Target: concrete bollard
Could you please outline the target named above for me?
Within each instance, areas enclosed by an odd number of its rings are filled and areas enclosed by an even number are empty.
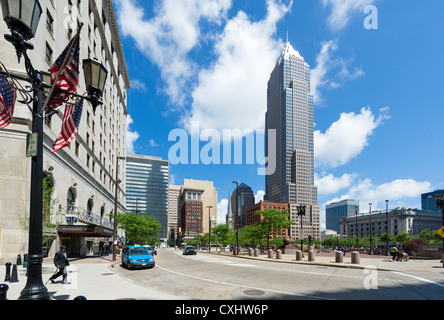
[[[296,261],[302,261],[302,256],[303,254],[301,250],[297,250],[296,253]]]
[[[278,249],[276,252],[276,259],[282,259],[282,250]]]
[[[17,257],[17,261],[16,262],[17,266],[21,266],[22,264],[21,256],[20,253]]]
[[[268,258],[272,259],[273,257],[273,251],[274,250],[270,249],[268,251]]]
[[[4,281],[7,282],[11,281],[10,280],[11,268],[12,264],[8,262],[8,263],[5,264],[6,268],[6,273]]]
[[[315,261],[315,254],[314,250],[310,250],[308,253],[308,261]]]
[[[335,262],[338,263],[343,263],[343,252],[341,251],[336,251],[335,258]]]
[[[254,250],[254,255],[255,257],[259,257],[259,250],[260,249],[256,248]]]
[[[9,286],[5,284],[1,284],[0,287],[0,301],[6,301],[7,299],[7,293],[9,289]]]
[[[247,249],[249,250],[249,255],[250,257],[254,255],[254,250],[251,248]]]
[[[360,264],[360,256],[359,252],[355,251],[354,250],[351,254],[351,263],[354,264]]]

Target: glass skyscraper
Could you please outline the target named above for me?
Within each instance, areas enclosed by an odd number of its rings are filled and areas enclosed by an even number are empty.
[[[359,202],[355,200],[348,199],[337,202],[334,202],[326,205],[326,229],[333,230],[340,233],[339,224],[340,219],[345,217],[347,218],[351,218],[355,216],[355,214],[359,214]]]
[[[320,212],[317,197],[317,188],[314,184],[314,110],[313,97],[310,90],[310,67],[288,41],[271,74],[268,86],[266,125],[266,131],[275,129],[276,141],[268,141],[270,135],[266,134],[266,155],[269,159],[269,153],[274,151],[270,146],[275,147],[276,170],[273,175],[266,175],[266,190],[265,201],[289,204],[291,219],[298,224],[292,227],[291,238],[305,238],[310,235],[315,238],[320,238]],[[298,206],[306,206],[306,214],[302,221],[302,227],[297,211]]]
[[[166,241],[168,237],[168,216],[169,172],[169,162],[160,158],[147,156],[135,155],[127,155],[126,168],[126,205],[128,213],[136,213],[152,216],[160,222],[161,226],[159,237],[162,241]]]

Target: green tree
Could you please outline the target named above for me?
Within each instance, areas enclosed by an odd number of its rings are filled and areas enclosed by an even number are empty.
[[[406,232],[400,232],[399,234],[394,237],[394,240],[399,243],[402,243],[410,241],[413,237],[411,236]]]
[[[211,234],[211,238],[213,243],[219,243],[224,245],[228,245],[230,242],[233,232],[230,227],[228,223],[224,224],[219,225],[212,229]]]
[[[155,243],[160,241],[158,237],[159,232],[161,228],[161,224],[154,217],[147,215],[140,215],[135,213],[125,214],[119,213],[117,219],[118,224],[125,232],[127,240],[127,244],[132,245],[138,244],[143,245],[154,245]]]
[[[272,236],[275,237],[286,229],[290,228],[295,223],[289,219],[289,215],[288,210],[279,211],[275,209],[268,208],[264,210],[255,212],[254,215],[262,215],[262,219],[257,225],[257,232],[262,235],[262,238],[267,240],[267,247],[270,248],[270,239]]]

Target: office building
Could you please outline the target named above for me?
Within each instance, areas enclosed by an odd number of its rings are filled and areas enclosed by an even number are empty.
[[[217,225],[217,193],[212,181],[204,181],[185,179],[181,188],[180,201],[179,235],[179,245],[182,241],[186,241],[202,234],[209,233],[211,222],[213,226]]]
[[[288,210],[288,203],[274,203],[261,201],[258,203],[253,205],[246,208],[246,225],[254,225],[261,222],[263,218],[263,216],[259,214],[255,214],[259,211],[262,211],[268,209],[274,209],[278,211]],[[290,236],[290,229],[286,229],[277,235],[280,237],[287,238],[291,237]]]
[[[437,190],[432,192],[421,194],[421,206],[422,210],[435,211],[440,211],[440,210],[437,206],[436,199],[435,201],[435,196],[439,194],[444,194],[444,190]]]
[[[138,213],[144,215],[149,215],[158,220],[161,225],[161,229],[158,236],[164,245],[166,244],[169,232],[168,216],[169,194],[169,162],[158,157],[155,157],[131,154],[126,157],[126,205],[128,213]]]
[[[339,227],[339,222],[341,218],[346,217],[352,217],[359,212],[359,202],[354,200],[346,199],[348,200],[344,200],[337,202],[331,203],[326,205],[326,229],[333,230],[339,233],[340,232]]]
[[[266,190],[265,201],[280,203],[289,203],[291,219],[297,224],[291,230],[292,239],[305,238],[311,235],[320,239],[320,211],[317,198],[317,188],[314,184],[314,112],[313,97],[310,91],[310,68],[301,55],[287,42],[283,51],[277,62],[275,67],[271,74],[268,84],[266,123],[266,157],[276,158],[276,169],[274,173],[266,176]],[[274,130],[276,134],[276,141],[270,141],[269,130]],[[305,216],[298,216],[298,206],[305,207]],[[275,157],[270,157],[270,152],[275,152]],[[298,227],[302,224],[300,219],[302,219],[303,228]],[[269,149],[269,145],[276,148]]]
[[[66,245],[70,256],[83,256],[97,253],[100,244],[112,240],[113,224],[109,217],[114,211],[114,201],[116,166],[117,158],[126,154],[127,104],[127,94],[130,84],[112,1],[108,0],[87,1],[73,0],[39,0],[43,11],[35,37],[31,41],[35,49],[27,52],[35,69],[47,72],[76,33],[80,23],[84,24],[80,34],[80,63],[78,93],[83,94],[86,90],[82,63],[83,59],[95,58],[107,68],[108,76],[103,96],[103,105],[98,107],[95,114],[89,102],[84,103],[80,125],[76,136],[69,146],[52,154],[52,147],[60,134],[65,107],[60,108],[60,113],[45,121],[44,130],[44,174],[51,182],[54,192],[53,197],[58,203],[53,219],[59,227],[51,230],[46,229],[44,234],[55,238],[48,245],[49,256],[53,256],[61,243]],[[27,139],[31,129],[32,117],[28,106],[17,101],[12,122],[8,127],[0,130],[1,161],[0,184],[2,188],[0,195],[0,262],[15,261],[18,254],[22,255],[28,252],[28,235],[20,224],[20,219],[24,219],[30,211],[31,159],[26,157]],[[0,60],[11,73],[26,75],[23,58],[19,64],[14,47],[2,35],[10,33],[5,22],[0,20]],[[125,194],[119,187],[118,196],[118,210],[125,212]],[[125,167],[122,162],[119,171],[123,186],[125,183]]]
[[[231,196],[231,210],[234,216],[234,219],[236,219],[238,210],[239,208],[239,219],[238,223],[240,229],[246,225],[246,208],[255,204],[255,199],[254,194],[252,190],[249,186],[244,183],[241,183],[238,188],[236,188]]]
[[[169,231],[168,240],[169,244],[174,244],[176,238],[177,240],[178,222],[180,196],[181,186],[173,185],[169,185],[168,208],[168,225]]]

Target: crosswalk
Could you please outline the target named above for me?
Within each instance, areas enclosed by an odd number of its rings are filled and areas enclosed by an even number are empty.
[[[198,255],[200,254],[195,255],[185,256],[180,252],[175,252],[176,255],[183,256],[184,258],[205,263],[214,264],[220,264],[229,266],[244,267],[256,267],[258,266],[252,264],[238,263],[231,261],[223,259],[220,259],[205,255]]]

